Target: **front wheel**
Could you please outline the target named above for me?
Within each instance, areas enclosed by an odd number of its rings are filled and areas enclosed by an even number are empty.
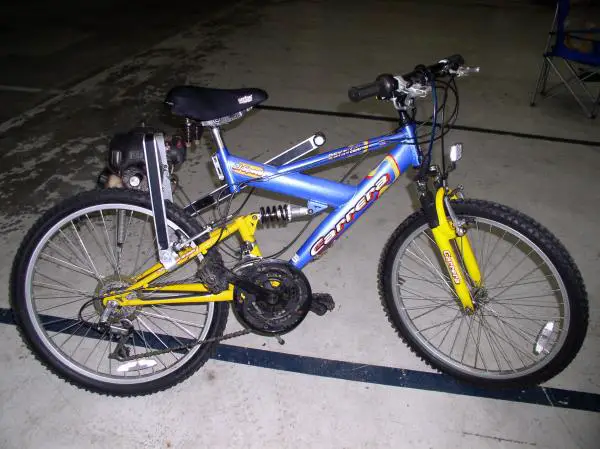
[[[481,285],[477,287],[472,282],[470,288],[475,307],[474,313],[466,313],[457,297],[425,217],[421,211],[414,213],[397,228],[384,248],[379,267],[379,290],[383,306],[391,323],[408,346],[430,366],[462,380],[485,386],[514,387],[541,383],[560,373],[573,359],[581,347],[588,325],[588,307],[587,296],[581,274],[563,245],[546,229],[532,219],[506,206],[479,200],[458,200],[452,206],[456,215],[466,221],[467,233],[482,275]]]

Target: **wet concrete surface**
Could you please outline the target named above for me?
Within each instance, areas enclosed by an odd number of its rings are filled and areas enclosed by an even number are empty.
[[[0,120],[4,121],[55,95],[57,91],[67,89],[103,70],[179,32],[235,2],[227,0],[216,3],[173,1],[166,5],[164,1],[127,1],[105,0],[90,2],[79,2],[71,0],[60,0],[53,2],[29,0],[24,2],[13,2],[4,6],[0,21]]]

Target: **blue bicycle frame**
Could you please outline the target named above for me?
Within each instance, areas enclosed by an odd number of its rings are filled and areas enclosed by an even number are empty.
[[[334,208],[302,245],[290,261],[296,268],[301,269],[321,254],[361,216],[401,174],[411,167],[418,167],[422,160],[416,137],[415,125],[410,123],[393,133],[374,138],[357,144],[340,148],[310,157],[279,167],[248,160],[230,154],[223,142],[218,128],[213,128],[213,134],[218,147],[217,158],[231,194],[237,193],[245,185],[306,200],[309,208],[315,213],[328,208]],[[302,172],[373,151],[377,151],[392,144],[396,145],[377,167],[373,170],[357,185],[353,186],[302,173]]]

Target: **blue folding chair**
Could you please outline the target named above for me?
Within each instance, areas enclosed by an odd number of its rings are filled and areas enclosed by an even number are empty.
[[[593,95],[587,85],[600,80],[600,28],[596,28],[581,30],[565,30],[565,23],[570,13],[570,0],[558,0],[554,19],[543,56],[543,62],[535,91],[532,96],[531,106],[534,106],[538,94],[547,98],[553,96],[559,88],[564,85],[573,96],[585,113],[591,118],[595,117],[600,105],[600,88],[597,96]],[[551,67],[562,81],[547,90],[547,84],[550,69]],[[585,104],[573,89],[572,85],[578,85],[592,102],[591,106]],[[570,73],[566,78],[558,68],[553,59],[562,60]],[[566,43],[567,39],[571,43],[577,42],[586,46],[585,50],[579,50]],[[579,72],[575,68],[574,64],[579,65]]]

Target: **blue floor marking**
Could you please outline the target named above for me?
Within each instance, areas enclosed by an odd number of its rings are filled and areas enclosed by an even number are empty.
[[[219,344],[213,359],[250,366],[323,377],[389,386],[422,390],[531,404],[595,412],[600,412],[600,394],[556,388],[539,387],[505,390],[480,388],[459,382],[447,375],[404,369],[303,356],[224,344]],[[10,308],[0,308],[0,323],[15,325]]]

